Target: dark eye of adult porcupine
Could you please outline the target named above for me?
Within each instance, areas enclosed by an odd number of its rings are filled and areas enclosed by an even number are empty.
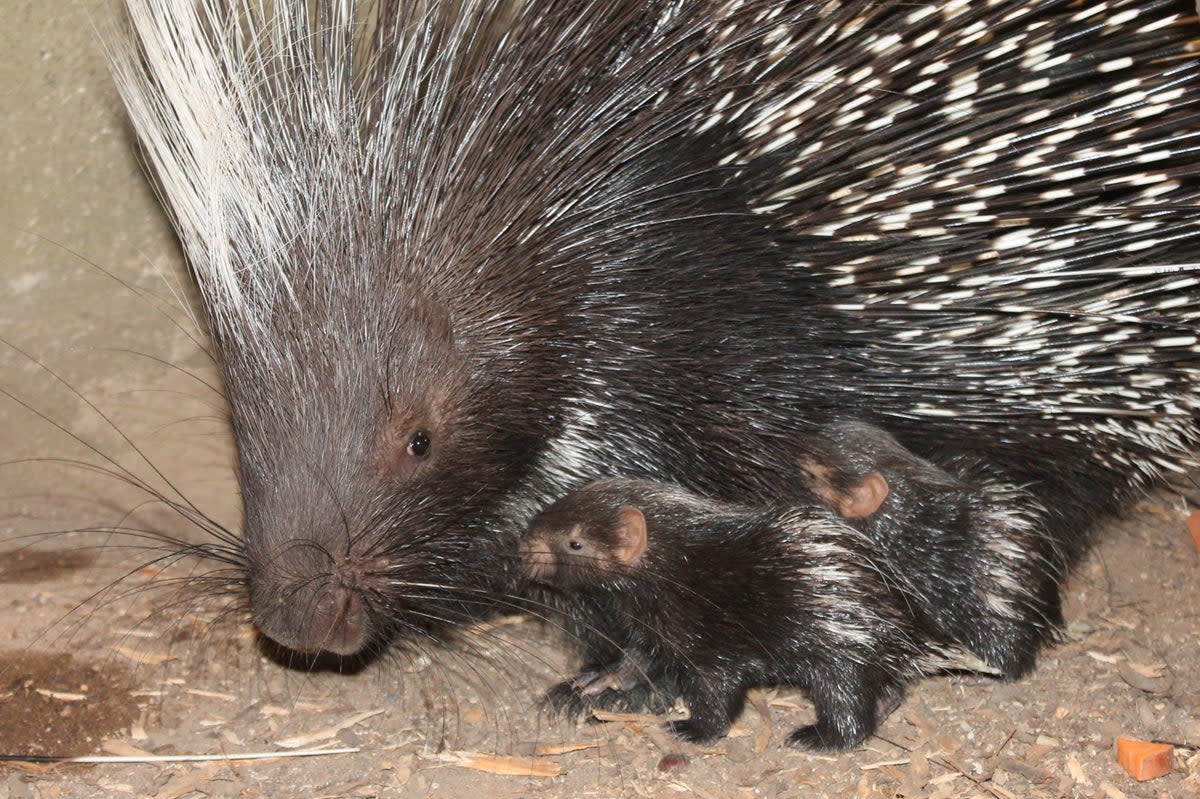
[[[417,458],[423,458],[428,455],[432,446],[432,442],[428,434],[423,431],[417,431],[409,441],[407,448],[408,453]]]

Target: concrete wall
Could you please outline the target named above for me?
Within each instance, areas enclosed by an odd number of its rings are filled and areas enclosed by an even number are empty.
[[[179,249],[136,156],[136,148],[106,67],[96,30],[118,13],[115,0],[85,3],[68,0],[5,0],[4,26],[0,26],[0,188],[0,338],[26,351],[32,359],[0,343],[0,389],[18,396],[54,422],[5,397],[0,397],[0,460],[48,456],[100,458],[54,427],[63,425],[138,472],[153,474],[117,433],[82,400],[32,362],[39,359],[113,419],[165,472],[230,512],[235,504],[229,481],[229,456],[220,403],[211,391],[164,362],[216,381],[206,356],[167,316],[188,320],[179,297],[189,292]],[[21,464],[0,468],[0,528],[23,529],[34,516],[72,521],[91,505],[129,505],[127,495],[110,496],[103,483],[71,488],[71,500],[59,498],[60,481],[74,482],[79,478]],[[131,283],[150,297],[122,286]]]

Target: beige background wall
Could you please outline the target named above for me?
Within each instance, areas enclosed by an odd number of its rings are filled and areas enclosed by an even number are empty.
[[[133,141],[107,70],[96,32],[118,9],[115,0],[2,0],[4,25],[0,26],[0,299],[0,337],[43,361],[99,406],[179,479],[205,484],[215,474],[229,474],[224,453],[215,458],[219,466],[204,473],[225,444],[219,406],[211,391],[153,359],[162,359],[190,371],[208,372],[207,358],[154,304],[120,285],[123,280],[163,298],[166,311],[183,318],[180,302],[172,296],[186,282],[177,245],[136,158]],[[0,343],[0,389],[16,394],[56,421],[89,438],[108,454],[130,458],[119,437],[80,400],[23,356]],[[76,518],[79,508],[66,509],[46,494],[62,478],[22,466],[0,468],[0,528],[21,529],[31,517],[48,514]],[[25,408],[0,395],[0,461],[33,456],[75,457],[87,452]],[[227,483],[214,493],[218,504],[232,505]]]

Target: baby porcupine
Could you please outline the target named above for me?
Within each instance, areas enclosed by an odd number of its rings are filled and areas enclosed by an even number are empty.
[[[677,694],[686,700],[691,717],[668,725],[681,738],[705,742],[722,736],[741,710],[748,688],[783,683],[806,689],[814,703],[818,720],[788,736],[790,745],[819,749],[844,749],[860,744],[901,700],[906,683],[924,674],[968,663],[961,650],[971,650],[994,675],[1012,678],[1028,668],[1006,648],[1012,613],[1045,613],[1038,598],[996,596],[990,573],[1022,569],[1026,557],[1016,550],[1025,531],[972,505],[976,490],[908,453],[883,431],[853,423],[835,426],[826,459],[808,465],[813,498],[770,510],[720,502],[662,483],[614,478],[589,484],[553,504],[533,521],[521,545],[536,613],[564,626],[582,644],[585,666],[581,674],[554,687],[546,698],[555,709],[577,715],[591,708],[663,710]],[[969,532],[963,540],[943,540],[938,522]],[[962,505],[939,504],[948,488],[965,498]],[[1010,536],[1009,546],[989,549],[987,544]]]

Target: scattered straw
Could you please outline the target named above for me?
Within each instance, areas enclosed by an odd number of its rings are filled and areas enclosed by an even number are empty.
[[[498,775],[510,776],[555,777],[562,773],[562,769],[557,762],[529,757],[512,757],[473,752],[446,752],[438,756],[439,760],[460,767]]]
[[[538,747],[533,754],[538,757],[563,755],[579,751],[599,748],[598,742],[577,742],[552,745],[546,745]]]

